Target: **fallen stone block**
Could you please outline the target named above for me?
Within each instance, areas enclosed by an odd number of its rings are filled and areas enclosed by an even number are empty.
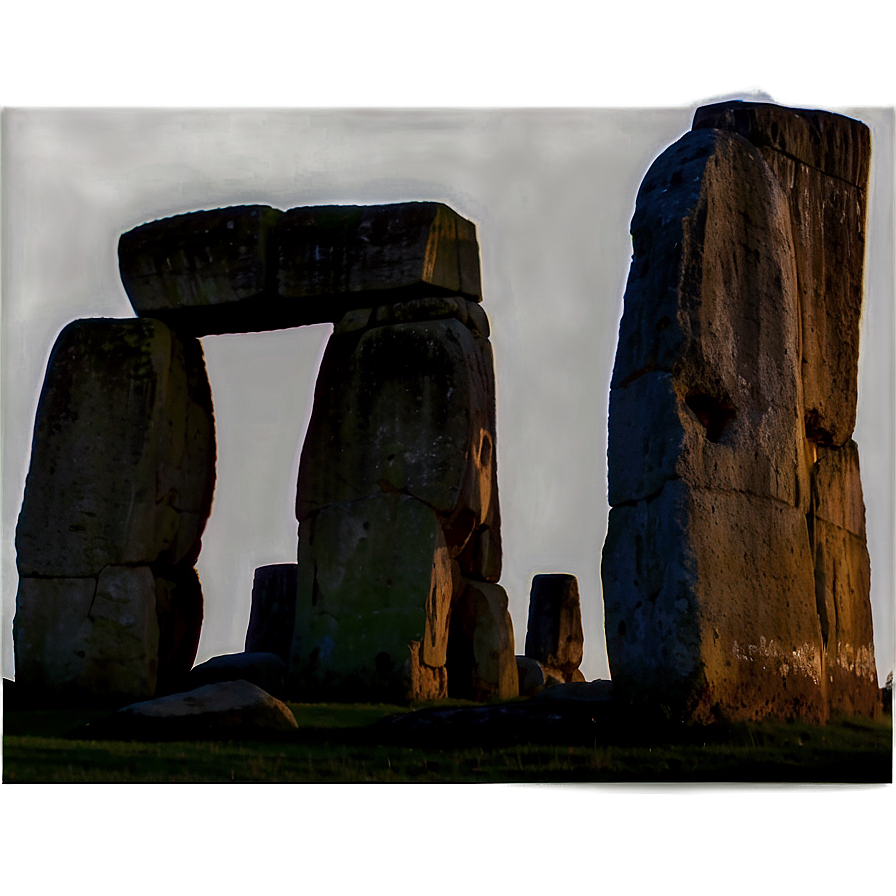
[[[150,740],[223,738],[232,739],[287,735],[298,727],[294,716],[286,705],[255,685],[242,680],[209,684],[194,690],[129,705],[119,710],[104,728],[103,735],[129,737]]]
[[[283,659],[275,654],[267,652],[243,652],[214,657],[192,668],[181,682],[181,690],[193,690],[199,687],[220,682],[244,680],[250,682],[278,699],[284,699],[287,667]]]
[[[388,492],[361,500],[327,507],[302,522],[299,541],[298,596],[290,672],[290,693],[297,695],[355,695],[354,699],[379,699],[387,702],[422,699],[413,691],[413,661],[435,669],[445,664],[451,603],[462,584],[458,564],[450,559],[438,517],[428,505],[398,492]]]

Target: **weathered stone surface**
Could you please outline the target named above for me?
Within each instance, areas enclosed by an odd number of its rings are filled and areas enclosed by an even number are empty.
[[[580,664],[583,656],[583,635],[580,600],[576,576],[568,574],[543,574],[533,577],[530,593],[525,654],[545,665],[561,669],[567,681]]]
[[[707,721],[719,715],[734,718],[799,715],[823,721],[828,711],[821,687],[822,663],[821,632],[815,605],[811,553],[806,522],[810,496],[803,407],[797,272],[788,199],[759,150],[737,134],[702,128],[686,135],[656,160],[642,184],[632,228],[635,250],[626,296],[610,399],[609,492],[612,506],[602,568],[608,653],[614,682],[623,699],[664,704],[672,715]]]
[[[463,590],[452,609],[448,647],[448,691],[451,697],[481,701],[496,699],[509,700],[519,695],[519,689],[512,624],[508,610],[508,597],[501,585],[465,580]]]
[[[479,527],[489,528],[489,546],[469,558],[465,572],[475,578],[497,578],[500,573],[500,542],[495,454],[495,403],[493,363],[490,343],[455,319],[377,327],[362,333],[331,337],[316,386],[314,407],[302,454],[295,511],[300,522],[323,507],[396,490],[424,501],[440,515],[451,556],[458,556]],[[488,567],[476,569],[477,562]]]
[[[631,267],[610,394],[609,499],[612,506],[654,495],[668,479],[681,478],[695,486],[731,489],[796,504],[808,501],[808,477],[802,458],[803,423],[799,397],[799,318],[788,207],[783,192],[757,150],[740,137],[705,129],[685,135],[657,159],[642,184],[632,225],[635,253]]]
[[[30,467],[16,535],[17,563],[22,584],[18,599],[17,653],[29,678],[47,690],[58,689],[87,700],[119,693],[133,698],[152,694],[158,682],[163,688],[192,665],[202,619],[202,595],[193,566],[210,508],[214,483],[215,447],[211,397],[199,341],[179,338],[158,320],[79,320],[62,330],[51,356],[37,412]],[[84,642],[83,584],[100,582],[90,612],[89,639]],[[130,609],[110,609],[107,619],[101,598],[120,603],[126,595]],[[74,675],[72,657],[83,653],[83,668]],[[40,599],[49,601],[47,608],[29,606]],[[152,627],[144,621],[148,613],[157,621]],[[116,620],[107,639],[100,634]],[[44,674],[35,669],[41,662],[48,665]],[[45,625],[43,646],[38,619]]]
[[[824,676],[832,711],[847,714],[877,715],[880,705],[874,650],[870,598],[870,561],[866,544],[864,510],[857,446],[851,441],[841,449],[818,448],[818,460],[813,470],[813,493],[810,534],[814,558],[815,589],[824,653]]]
[[[254,575],[251,610],[245,644],[245,652],[272,652],[288,663],[294,627],[297,586],[297,564],[277,564],[257,568]]]
[[[411,644],[419,644],[420,662],[433,668],[445,665],[451,603],[461,584],[459,567],[450,557],[438,518],[431,508],[416,499],[393,491],[353,502],[328,507],[302,522],[300,530],[296,622],[290,667],[291,693],[302,694],[375,694],[381,699],[418,699],[411,686]]]
[[[441,203],[412,202],[380,206],[331,206],[290,209],[278,224],[279,255],[278,292],[285,298],[305,299],[330,295],[366,295],[405,290],[408,298],[435,294],[440,290],[477,299],[481,296],[478,247],[474,225]]]
[[[711,127],[737,132],[756,145],[784,188],[790,205],[802,322],[802,378],[807,435],[821,445],[844,445],[853,432],[856,414],[860,313],[862,304],[867,186],[870,167],[870,131],[863,123],[832,113],[786,108],[769,104],[727,103],[698,109],[693,128]]]
[[[199,334],[276,328],[279,318],[276,297],[277,247],[274,229],[283,212],[261,205],[235,207],[188,213],[147,223],[125,233],[120,237],[118,250],[121,279],[137,315],[159,317],[179,330]]]
[[[96,578],[20,578],[14,627],[16,679],[22,690],[40,700],[73,699],[81,703],[108,704],[152,695],[155,691],[158,671],[159,633],[155,602],[155,581],[149,567],[108,567]]]
[[[287,733],[297,728],[295,718],[287,706],[250,682],[241,680],[210,684],[188,692],[175,694],[126,706],[116,713],[115,723],[125,732],[147,738],[196,737],[250,737],[273,733]]]
[[[479,251],[473,224],[440,203],[409,203],[379,206],[330,206],[292,209],[284,213],[266,206],[242,206],[189,213],[144,224],[120,236],[119,259],[122,281],[137,315],[161,318],[180,331],[197,335],[277,329],[340,319],[348,310],[437,295],[456,295],[480,301]]]
[[[531,697],[546,688],[565,683],[564,673],[560,670],[549,667],[529,657],[517,655],[515,658],[517,667],[519,694],[521,696]]]
[[[179,338],[158,320],[95,320],[74,321],[62,331],[51,355],[36,416],[30,468],[16,534],[17,564],[21,576],[95,577],[105,566],[162,562],[171,565],[194,558],[210,507],[214,482],[215,443],[210,394],[199,342]]]
[[[192,668],[181,683],[183,690],[192,690],[199,687],[220,682],[246,680],[279,699],[284,699],[287,668],[285,661],[276,654],[268,652],[244,652],[214,657]]]
[[[172,693],[179,683],[192,667],[197,653],[203,619],[204,603],[200,582],[196,570],[190,566],[182,565],[177,567],[165,569],[155,578],[156,594],[156,613],[159,626],[159,655],[157,695]]]

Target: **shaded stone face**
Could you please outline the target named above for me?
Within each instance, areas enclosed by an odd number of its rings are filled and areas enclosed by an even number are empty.
[[[246,652],[272,652],[288,663],[294,626],[297,579],[297,564],[276,564],[257,568],[254,575],[251,610],[245,644]]]
[[[448,648],[448,679],[449,695],[457,698],[484,701],[493,699],[508,700],[519,696],[519,687],[512,626],[508,610],[508,599],[505,591],[500,585],[464,580],[463,589],[452,610]]]
[[[122,280],[136,313],[160,318],[179,331],[199,335],[266,330],[339,320],[348,310],[425,297],[458,295],[477,302],[481,297],[478,248],[474,225],[440,203],[412,202],[381,206],[329,206],[291,209],[285,213],[266,206],[244,206],[189,213],[148,223],[123,234],[118,245]]]
[[[158,681],[193,664],[202,616],[202,596],[193,567],[210,507],[214,482],[215,445],[210,393],[199,343],[176,336],[162,322],[147,320],[84,320],[64,328],[51,355],[36,417],[31,462],[16,537],[20,588],[17,600],[16,643],[17,677],[26,689],[70,691],[90,697],[152,695]],[[77,674],[64,673],[49,656],[55,654],[83,659]],[[65,646],[65,632],[49,619],[55,614],[70,624],[71,636]],[[86,589],[96,596],[85,608],[82,593]],[[44,599],[50,602],[45,609],[34,605]]]
[[[334,331],[323,360],[299,471],[296,511],[300,524],[298,601],[290,680],[296,693],[368,693],[372,699],[434,699],[445,695],[451,669],[445,669],[449,618],[462,591],[461,574],[476,580],[498,580],[501,557],[495,454],[495,392],[491,349],[473,315],[459,313],[463,299],[403,302],[348,316]],[[482,671],[483,687],[509,692],[508,675]]]
[[[530,594],[525,654],[544,665],[562,670],[566,681],[579,666],[583,656],[583,635],[580,600],[576,576],[567,574],[540,574],[533,578]]]
[[[758,149],[738,135],[704,127],[689,133],[658,158],[644,179],[632,225],[635,252],[626,293],[610,401],[609,490],[612,508],[602,567],[608,652],[614,681],[624,696],[664,704],[671,713],[703,721],[720,715],[738,718],[800,715],[821,721],[829,712],[822,689],[822,643],[814,596],[812,552],[806,522],[811,488],[805,436],[798,275],[788,196]]]

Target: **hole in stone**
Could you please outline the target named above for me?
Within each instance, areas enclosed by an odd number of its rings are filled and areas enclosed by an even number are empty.
[[[659,319],[655,327],[656,331],[662,331],[666,330],[670,328],[672,324],[671,320],[668,316],[664,316]]]
[[[618,628],[618,633],[620,638],[625,639],[626,635],[627,626],[624,620],[620,622]]]
[[[827,447],[834,447],[834,442],[832,433],[821,425],[819,410],[813,408],[808,411],[805,416],[805,430],[807,439],[816,444]]]
[[[703,393],[692,393],[686,397],[685,402],[705,429],[708,440],[712,442],[719,442],[724,432],[736,414],[735,410],[730,404]]]

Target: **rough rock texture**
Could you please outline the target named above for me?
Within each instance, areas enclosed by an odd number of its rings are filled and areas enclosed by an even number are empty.
[[[181,683],[183,690],[191,690],[209,684],[227,681],[246,680],[279,699],[284,698],[287,667],[286,662],[276,654],[268,652],[244,652],[214,657],[196,666],[186,675]]]
[[[500,585],[464,580],[464,587],[452,610],[448,646],[448,690],[451,697],[481,701],[496,699],[507,700],[518,696],[519,688],[512,627],[506,592]]]
[[[145,739],[194,738],[225,737],[230,738],[259,736],[288,733],[298,728],[294,716],[286,705],[250,682],[239,680],[206,685],[197,689],[126,706],[116,713],[112,724],[120,729],[123,735],[138,736]]]
[[[159,317],[181,331],[196,335],[276,329],[340,319],[347,311],[418,298],[455,295],[478,301],[481,295],[478,248],[474,225],[440,203],[410,203],[379,206],[334,206],[291,209],[284,213],[266,206],[244,206],[189,213],[148,223],[123,234],[119,242],[119,263],[123,283],[137,315]]]
[[[541,574],[534,577],[531,585],[525,651],[525,655],[544,665],[560,669],[564,675],[564,681],[568,681],[580,665],[583,655],[583,635],[580,600],[576,576],[568,574]]]
[[[802,379],[807,435],[821,444],[843,446],[853,433],[856,412],[860,314],[863,291],[866,198],[870,164],[870,130],[861,123],[841,115],[755,103],[724,103],[702,108],[696,113],[693,128],[715,128],[738,133],[757,146],[784,188],[790,204],[802,329]]]
[[[838,116],[736,102],[697,111],[693,130],[656,159],[642,185],[632,226],[634,249],[610,397],[609,494],[612,507],[602,566],[608,651],[614,682],[622,699],[658,703],[674,716],[698,720],[776,716],[825,720],[831,710],[872,713],[874,672],[862,501],[854,449],[828,450],[822,446],[844,444],[854,424],[868,142],[864,126]]]
[[[495,456],[495,387],[491,347],[462,299],[434,296],[346,314],[337,326],[324,355],[299,471],[296,510],[300,525],[298,599],[291,665],[291,693],[310,695],[367,693],[374,699],[431,700],[446,695],[446,656],[449,616],[464,587],[460,577],[496,583],[502,570]],[[506,672],[483,672],[482,688],[511,689]],[[460,676],[472,676],[468,666]]]
[[[200,345],[196,340],[178,337],[159,321],[137,320],[77,320],[62,331],[51,355],[36,416],[30,468],[16,534],[17,562],[20,578],[16,624],[16,668],[25,689],[80,691],[91,697],[153,694],[158,675],[192,664],[202,613],[201,592],[192,567],[199,552],[201,535],[210,509],[214,480],[215,448],[211,398]],[[97,601],[106,588],[115,591],[122,575],[142,584],[99,616]],[[73,655],[83,661],[78,672],[64,671],[50,653],[66,666]],[[148,607],[157,622],[152,636],[144,619]],[[144,652],[135,655],[131,634]],[[46,609],[33,604],[42,600],[50,601]],[[85,604],[83,594],[98,595]],[[82,638],[89,629],[89,649]]]
[[[818,460],[813,470],[813,501],[809,520],[810,540],[814,554],[815,591],[822,636],[825,684],[828,689],[832,711],[877,715],[880,702],[874,651],[870,601],[870,560],[866,545],[865,518],[857,446],[851,441],[842,448],[818,448]]]
[[[291,563],[264,566],[256,569],[253,582],[251,610],[245,644],[245,652],[271,652],[281,657],[285,662],[289,661],[294,626],[297,585],[297,565]]]

